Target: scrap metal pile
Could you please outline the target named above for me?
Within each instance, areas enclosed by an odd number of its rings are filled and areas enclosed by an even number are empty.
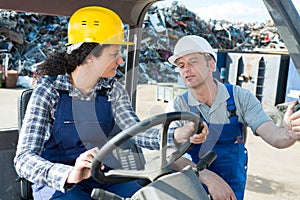
[[[60,50],[65,47],[67,36],[67,27],[68,19],[65,17],[41,15],[21,12],[19,13],[12,11],[0,10],[0,52],[2,63],[8,70],[12,69],[18,71],[20,75],[27,75],[31,76],[35,70],[37,65],[41,62],[51,53],[56,50]]]
[[[139,83],[172,82],[177,82],[178,74],[174,69],[174,67],[167,62],[167,58],[170,56],[176,42],[181,36],[193,34],[199,35],[207,39],[215,49],[227,49],[241,51],[250,51],[256,48],[276,48],[280,49],[285,48],[276,28],[271,22],[247,24],[243,23],[233,23],[226,21],[211,20],[207,21],[202,20],[201,17],[190,11],[183,6],[174,1],[170,7],[161,8],[154,6],[147,12],[142,29],[142,39],[140,47]],[[48,16],[29,13],[0,10],[0,57],[2,61],[2,66],[9,70],[17,70],[20,76],[32,76],[37,66],[49,55],[53,52],[59,50],[63,50],[67,41],[67,30],[68,18],[60,16]],[[122,69],[118,72],[122,74]]]

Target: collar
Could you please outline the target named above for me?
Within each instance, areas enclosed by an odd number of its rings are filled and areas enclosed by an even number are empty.
[[[72,86],[70,75],[68,74],[64,74],[66,75],[58,75],[56,79],[53,83],[53,85],[56,89],[61,90],[71,91],[73,88],[73,84]],[[95,84],[94,90],[100,90],[103,88],[101,87],[108,88],[112,88],[112,86],[116,79],[114,78],[100,78],[96,85]]]
[[[221,103],[226,102],[226,101],[230,96],[227,90],[225,85],[219,82],[218,80],[214,79],[214,80],[217,85],[217,93],[215,98],[211,107],[213,109],[218,107]],[[190,106],[201,106],[207,105],[197,100],[192,94],[190,90],[188,92],[188,101]]]
[[[47,80],[51,82],[53,86],[56,90],[67,91],[68,91],[70,96],[81,99],[94,99],[96,95],[96,91],[100,91],[103,88],[109,89],[111,90],[115,81],[116,81],[116,78],[100,78],[96,85],[95,86],[88,94],[84,94],[79,91],[78,89],[74,88],[71,82],[71,79],[69,74],[64,74],[66,75],[50,76],[45,76],[41,77],[40,81],[42,82],[46,81],[47,83]]]

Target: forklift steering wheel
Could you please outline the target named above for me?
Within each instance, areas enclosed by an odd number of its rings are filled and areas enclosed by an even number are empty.
[[[201,118],[197,115],[193,113],[184,111],[182,112],[174,112],[161,114],[142,121],[119,133],[107,142],[98,152],[93,160],[91,170],[92,177],[99,182],[109,184],[125,182],[138,179],[147,179],[153,181],[157,178],[164,174],[172,172],[171,164],[179,158],[188,150],[191,145],[192,144],[188,141],[182,144],[174,146],[175,150],[169,157],[167,154],[167,136],[169,126],[172,121],[181,120],[186,120],[194,122],[195,126],[195,130],[194,133],[199,133],[203,127]],[[121,169],[112,169],[107,172],[100,171],[100,168],[105,157],[121,144],[125,142],[131,138],[139,133],[159,124],[163,124],[163,129],[160,142],[160,148],[159,153],[160,156],[155,159],[150,161],[152,167],[150,172],[146,167],[144,170],[136,171]],[[152,169],[154,165],[155,170]]]

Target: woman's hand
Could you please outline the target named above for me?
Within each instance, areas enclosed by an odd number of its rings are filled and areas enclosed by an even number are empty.
[[[206,139],[208,132],[208,127],[206,123],[204,121],[203,124],[204,128],[202,129],[200,133],[194,134],[192,135],[195,129],[195,126],[193,122],[190,122],[185,125],[181,127],[175,129],[174,134],[174,138],[176,143],[183,143],[189,141],[192,143],[198,144],[203,143]]]
[[[94,148],[89,150],[79,155],[81,156],[77,157],[74,167],[70,173],[68,177],[66,182],[70,184],[77,183],[85,179],[87,179],[91,177],[91,173],[90,170],[92,163],[93,159],[99,150],[98,146]]]

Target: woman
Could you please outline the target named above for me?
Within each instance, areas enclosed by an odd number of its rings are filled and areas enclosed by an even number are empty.
[[[38,72],[41,76],[38,80],[29,103],[20,133],[16,156],[14,160],[17,173],[33,183],[33,193],[34,199],[91,199],[90,195],[93,188],[101,188],[124,197],[129,197],[141,187],[135,181],[119,184],[102,184],[95,181],[91,176],[90,169],[92,160],[102,145],[106,143],[111,132],[113,132],[116,125],[122,129],[126,129],[139,121],[131,106],[129,98],[125,90],[114,78],[118,66],[124,62],[120,53],[121,45],[133,44],[124,40],[123,27],[120,18],[113,12],[104,8],[92,6],[80,9],[74,13],[70,19],[68,34],[69,45],[67,52],[57,53],[51,56],[43,63]],[[159,148],[159,135],[157,129],[151,129],[143,133],[146,137],[135,138],[137,144],[151,149]],[[175,142],[187,141],[194,128],[193,123],[178,129],[178,133],[174,133]],[[202,135],[191,136],[191,140],[198,142],[204,142],[208,129],[204,129]],[[118,163],[112,158],[103,164],[111,168],[118,167]]]

